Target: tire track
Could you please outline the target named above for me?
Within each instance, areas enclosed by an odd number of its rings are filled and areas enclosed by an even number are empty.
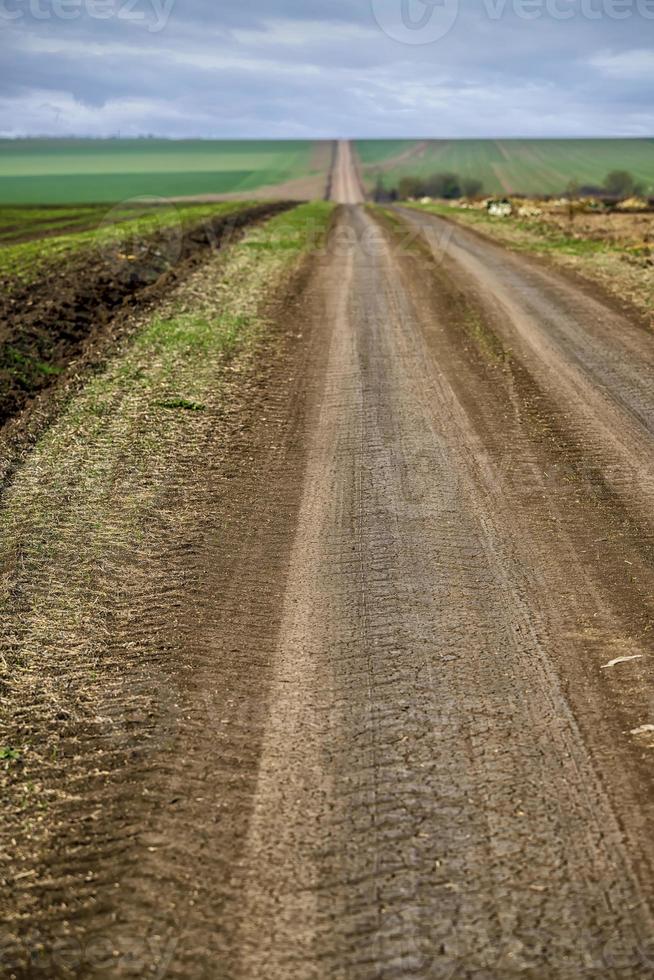
[[[628,499],[643,521],[650,525],[654,490],[654,349],[648,332],[633,323],[598,296],[537,263],[431,215],[403,209],[402,217],[423,233],[438,263],[446,262],[448,271],[482,310],[505,347],[524,364],[539,383],[549,391],[569,415],[576,439],[600,462],[606,478],[618,494]]]
[[[246,895],[237,946],[243,950],[238,977],[379,977],[584,976],[631,977],[650,968],[645,958],[650,920],[619,819],[602,783],[615,772],[598,774],[551,657],[561,642],[570,642],[551,613],[561,604],[560,585],[580,589],[585,602],[594,599],[587,571],[573,563],[576,551],[532,566],[520,536],[530,521],[540,549],[551,531],[539,507],[500,501],[502,489],[489,469],[479,430],[453,383],[462,364],[441,329],[431,349],[427,339],[434,323],[421,296],[428,279],[382,246],[370,257],[359,248],[332,262],[321,287],[326,323],[333,332],[325,391],[311,440],[305,490],[293,554],[248,843],[234,896]],[[359,242],[370,237],[370,218],[352,208],[343,216]],[[515,452],[538,451],[517,426]],[[506,405],[490,396],[482,412],[499,414]],[[564,578],[548,586],[555,565]]]

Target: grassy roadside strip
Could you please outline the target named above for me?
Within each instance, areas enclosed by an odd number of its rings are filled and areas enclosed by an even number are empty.
[[[241,238],[246,228],[289,209],[289,203],[276,201],[252,206],[239,202],[221,206],[149,212],[136,221],[134,209],[127,227],[113,226],[111,239],[100,231],[87,247],[87,236],[75,236],[73,244],[83,243],[79,250],[60,255],[56,261],[44,259],[35,282],[25,282],[15,276],[0,279],[0,427],[17,418],[34,397],[57,388],[59,395],[72,379],[78,389],[86,370],[95,369],[107,350],[131,331],[131,323],[140,312],[151,309],[196,267],[214,252]],[[43,243],[28,242],[28,249],[40,249],[60,240],[48,239]],[[41,420],[38,430],[46,420],[38,406],[32,406]],[[0,482],[7,468],[0,457]]]
[[[192,205],[177,207],[172,205],[139,212],[133,219],[126,218],[126,206],[120,206],[113,210],[105,209],[99,214],[96,226],[92,229],[9,245],[0,248],[0,276],[15,279],[23,284],[34,282],[43,272],[45,267],[51,266],[62,260],[96,249],[118,249],[134,240],[161,232],[183,231],[205,219],[228,215],[252,206],[252,202],[240,201],[202,205]]]
[[[103,774],[115,767],[116,746],[105,719],[128,698],[133,676],[154,654],[140,649],[138,631],[130,644],[117,638],[148,589],[154,589],[155,572],[176,540],[197,529],[203,495],[239,421],[239,406],[247,395],[247,378],[256,377],[258,352],[271,324],[270,303],[300,270],[307,255],[326,235],[333,206],[319,202],[286,212],[257,227],[191,274],[139,328],[101,374],[90,380],[31,452],[0,501],[0,811],[6,834],[14,839],[11,871],[34,867],[54,838],[57,823],[90,769]],[[154,605],[163,600],[155,590]]]
[[[597,282],[609,293],[622,302],[627,301],[654,329],[654,291],[652,287],[653,271],[650,258],[620,244],[587,237],[567,235],[559,229],[537,219],[521,218],[506,219],[492,216],[483,211],[469,211],[439,203],[423,204],[412,203],[405,206],[437,215],[470,227],[515,250],[547,258],[560,267],[573,270],[591,281]]]

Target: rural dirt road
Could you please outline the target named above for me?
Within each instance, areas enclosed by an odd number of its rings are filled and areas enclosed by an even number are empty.
[[[338,140],[335,160],[331,180],[331,200],[341,204],[358,204],[363,202],[365,198],[355,164],[353,149],[349,140]]]
[[[583,285],[435,218],[407,212],[408,228],[376,217],[349,199],[360,193],[343,145],[334,193],[342,198],[326,254],[314,257],[284,318],[294,340],[248,408],[253,417],[222,462],[189,472],[188,495],[197,500],[201,523],[191,543],[170,542],[153,605],[121,626],[121,641],[166,642],[171,670],[160,678],[161,727],[129,786],[109,784],[92,817],[80,789],[78,830],[50,857],[49,880],[36,896],[48,910],[38,933],[72,935],[85,951],[97,939],[116,951],[102,966],[57,965],[60,976],[184,978],[188,980],[474,980],[654,977],[652,906],[654,899],[654,738],[640,727],[653,723],[654,341],[638,324]]]
[[[239,977],[627,977],[654,975],[651,940],[651,758],[649,741],[628,733],[651,719],[651,533],[603,473],[604,456],[580,445],[577,417],[504,349],[485,309],[454,285],[455,267],[395,250],[360,207],[341,211],[342,240],[359,244],[333,256],[310,286],[312,299],[330,350],[315,382],[303,492],[286,585],[247,838],[237,879],[241,905]],[[619,443],[634,437],[642,423],[621,407],[620,392],[596,385],[623,415],[612,434]],[[578,333],[597,329],[597,302],[572,287]],[[543,304],[559,304],[556,280],[534,285],[539,273],[524,262],[523,275]],[[604,309],[642,355],[651,338]],[[632,372],[632,394],[647,371],[635,355],[621,370]],[[629,492],[646,500],[648,487],[634,480]],[[643,658],[603,666],[619,656]]]

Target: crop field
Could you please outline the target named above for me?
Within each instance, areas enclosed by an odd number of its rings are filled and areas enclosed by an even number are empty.
[[[314,178],[324,183],[330,160],[330,144],[310,141],[177,141],[150,139],[120,140],[30,139],[0,141],[0,203],[23,204],[56,204],[116,202],[138,196],[176,197],[232,194],[244,196],[263,187],[273,187]]]
[[[4,245],[52,235],[78,231],[90,228],[102,221],[107,213],[107,205],[63,206],[55,207],[0,206],[0,244]]]
[[[427,140],[423,141],[393,140],[376,141],[360,140],[356,144],[366,186],[372,187],[380,173],[386,186],[394,186],[402,176],[426,177],[437,172],[453,172],[461,177],[480,180],[486,193],[555,194],[563,192],[570,181],[586,184],[601,185],[608,172],[618,169],[630,171],[644,186],[647,193],[654,194],[654,139],[571,139],[517,140]]]
[[[236,209],[236,204],[191,205],[181,208],[154,207],[145,209],[119,208],[108,211],[105,206],[68,208],[59,212],[55,209],[0,209],[0,243],[4,246],[0,251],[0,273],[11,273],[21,279],[33,279],[56,258],[104,245],[114,244],[116,248],[131,237],[140,237],[157,229],[181,227],[217,213],[227,214]]]
[[[32,281],[56,261],[87,251],[96,250],[108,254],[111,250],[118,251],[131,241],[140,241],[157,232],[167,232],[170,242],[187,227],[211,217],[225,216],[247,206],[247,202],[227,202],[176,207],[163,205],[135,207],[123,206],[108,210],[105,206],[58,209],[0,208],[0,254],[0,275],[11,276],[4,283],[6,289],[10,289],[13,283]]]

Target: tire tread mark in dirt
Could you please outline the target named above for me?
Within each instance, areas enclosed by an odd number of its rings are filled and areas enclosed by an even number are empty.
[[[314,435],[280,638],[279,659],[243,876],[235,891],[247,894],[239,944],[244,950],[240,976],[319,978],[321,969],[342,978],[509,975],[546,970],[559,977],[579,977],[591,962],[608,976],[631,976],[648,933],[649,915],[633,912],[643,900],[619,827],[549,659],[554,643],[548,605],[558,600],[530,569],[509,531],[510,517],[495,501],[496,484],[484,468],[475,432],[451,385],[454,367],[445,344],[434,359],[422,339],[426,310],[410,294],[387,252],[366,262],[360,253],[335,263],[323,287],[326,318],[333,332],[326,391]],[[369,219],[353,211],[347,216],[362,241]]]

